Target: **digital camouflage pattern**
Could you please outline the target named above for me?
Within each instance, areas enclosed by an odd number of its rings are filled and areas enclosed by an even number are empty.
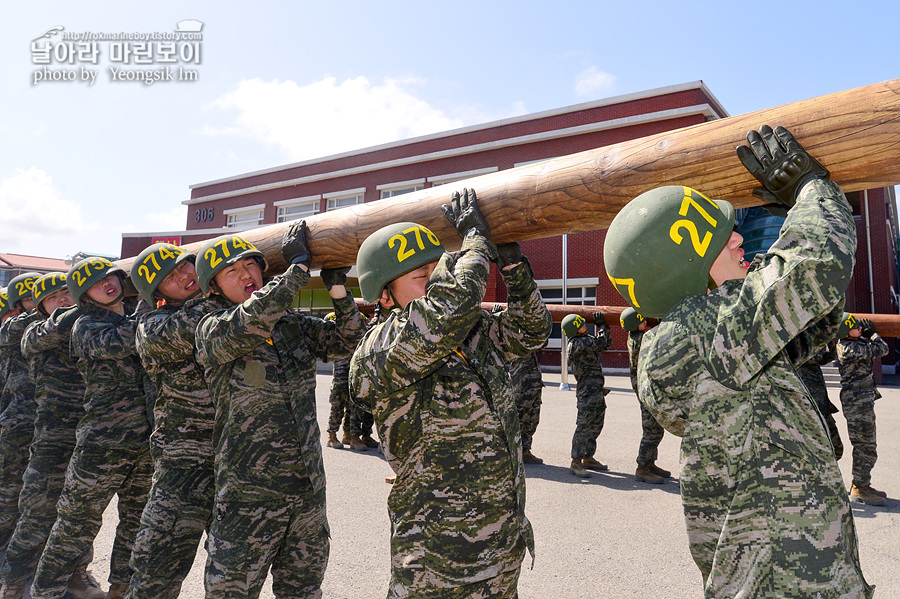
[[[605,381],[599,355],[611,345],[610,328],[605,324],[597,327],[597,335],[586,334],[569,337],[567,343],[567,351],[573,374],[576,379],[576,402],[577,408],[576,427],[573,435],[571,457],[577,459],[594,456],[596,449],[596,441],[604,425],[606,406],[605,396],[610,391],[604,388]]]
[[[783,225],[780,236],[767,253],[756,258],[744,280],[729,280],[707,295],[690,296],[671,310],[657,327],[645,334],[639,364],[640,397],[667,431],[682,437],[680,482],[690,550],[702,574],[707,598],[817,597],[845,599],[871,597],[872,588],[867,585],[860,570],[857,541],[849,500],[824,424],[795,372],[795,365],[803,363],[834,334],[842,313],[844,294],[852,272],[857,238],[850,208],[840,189],[828,180],[807,182]],[[782,350],[796,337],[801,341],[792,357]]]
[[[364,332],[364,320],[351,296],[333,300],[336,321],[326,321],[289,309],[294,296],[310,277],[299,265],[291,265],[284,274],[273,279],[241,305],[232,305],[218,295],[209,298],[217,310],[202,318],[197,330],[196,360],[203,366],[216,409],[214,433],[216,500],[214,520],[210,529],[206,584],[207,597],[255,597],[259,590],[247,591],[248,580],[263,579],[277,551],[288,552],[286,536],[254,537],[251,531],[268,525],[264,519],[280,514],[279,521],[292,525],[292,518],[305,519],[305,510],[324,513],[312,528],[290,529],[290,540],[312,545],[307,552],[289,552],[291,556],[319,560],[328,553],[325,507],[325,476],[315,407],[316,359],[330,361],[350,355]],[[306,569],[324,569],[324,564],[280,561],[272,572],[278,585],[296,585]],[[259,561],[247,561],[250,554],[263,556]],[[309,594],[315,597],[321,578]]]
[[[149,449],[149,424],[143,372],[135,347],[136,319],[85,303],[71,333],[72,352],[85,383],[84,414],[76,430],[76,445],[66,475],[66,481],[57,507],[58,515],[38,565],[31,593],[34,599],[59,599],[65,594],[72,571],[92,543],[102,524],[102,515],[113,496],[117,494],[119,521],[111,555],[109,580],[111,584],[129,583],[132,575],[129,560],[150,486],[153,469]]]
[[[658,458],[658,448],[664,436],[664,429],[656,420],[648,409],[640,399],[637,372],[641,344],[644,330],[629,331],[626,344],[629,356],[630,377],[632,387],[639,400],[642,425],[642,436],[636,461],[639,466],[652,466]]]
[[[213,453],[212,438],[215,410],[202,370],[194,359],[195,331],[199,322],[213,307],[205,299],[195,299],[183,304],[167,304],[140,314],[136,331],[136,347],[144,368],[158,393],[153,410],[155,427],[149,439],[155,468],[148,500],[141,517],[140,529],[136,538],[131,563],[134,573],[126,598],[131,599],[177,599],[184,579],[190,571],[202,536],[211,520],[214,496]]]
[[[516,401],[517,411],[520,425],[523,451],[531,450],[534,435],[539,424],[542,401],[543,380],[537,352],[514,360],[509,365],[509,371],[512,387],[512,391]]]
[[[881,396],[876,387],[873,372],[874,359],[887,355],[889,351],[887,344],[876,331],[869,340],[862,336],[856,339],[846,337],[837,341],[838,366],[841,377],[841,387],[840,396],[843,412],[847,421],[848,433],[852,448],[852,483],[859,487],[871,486],[871,472],[877,459],[876,428],[874,402]]]
[[[34,396],[35,391],[34,382],[29,366],[22,353],[20,344],[25,331],[29,325],[43,318],[35,309],[7,319],[0,327],[0,354],[3,358],[6,377],[0,398],[0,482],[0,552],[6,548],[13,533],[19,516],[18,500],[22,485],[22,478],[29,460],[29,447],[32,441],[37,407]]]
[[[825,421],[827,429],[833,445],[836,460],[840,460],[843,454],[843,444],[833,414],[839,411],[830,400],[828,395],[826,382],[821,367],[836,360],[836,343],[832,341],[820,349],[806,362],[797,368],[797,373],[813,398],[820,413]]]
[[[525,547],[533,554],[533,532],[525,514],[525,480],[518,420],[505,363],[543,347],[553,325],[526,262],[500,272],[509,292],[509,308],[496,316],[480,309],[495,246],[472,230],[464,239],[460,253],[442,255],[426,287],[426,295],[392,311],[384,322],[370,330],[352,358],[350,378],[351,396],[373,414],[385,456],[396,475],[387,503],[391,524],[391,578],[387,597],[497,598],[514,597]]]
[[[371,416],[359,409],[350,401],[349,388],[349,381],[350,357],[333,361],[333,378],[329,398],[330,409],[327,432],[336,433],[343,423],[344,433],[353,436],[359,436],[363,434],[370,434],[372,430]]]
[[[48,319],[34,322],[26,329],[21,341],[22,354],[28,363],[34,380],[37,408],[31,454],[24,475],[18,504],[20,516],[7,550],[0,574],[5,583],[12,586],[25,586],[32,578],[51,529],[57,518],[56,506],[64,485],[66,470],[75,445],[75,430],[83,414],[84,382],[70,354],[70,334],[72,325],[80,313],[76,307],[57,309]],[[88,549],[80,565],[90,563],[92,551]]]

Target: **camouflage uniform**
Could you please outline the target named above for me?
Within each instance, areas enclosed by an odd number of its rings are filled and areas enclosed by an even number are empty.
[[[596,451],[596,440],[603,428],[606,408],[605,396],[610,391],[604,388],[605,381],[599,354],[611,345],[610,329],[607,325],[598,326],[596,336],[585,334],[569,338],[567,344],[567,352],[577,384],[576,389],[577,415],[575,431],[573,435],[571,458],[576,459],[592,457]]]
[[[92,543],[101,526],[103,512],[114,495],[118,495],[119,522],[111,556],[109,580],[110,584],[128,584],[132,575],[129,560],[150,485],[152,469],[148,440],[150,431],[142,368],[135,349],[135,319],[85,303],[82,316],[76,321],[71,334],[72,351],[85,383],[84,414],[76,430],[76,445],[66,475],[66,482],[57,507],[58,516],[39,562],[31,592],[33,599],[60,599],[65,593],[72,570]]]
[[[876,387],[873,375],[873,363],[876,358],[885,356],[889,351],[887,344],[877,332],[872,334],[870,340],[863,337],[839,339],[837,346],[838,365],[841,378],[841,387],[840,396],[843,412],[847,422],[848,434],[852,447],[852,483],[858,487],[869,487],[871,482],[871,472],[877,459],[874,402],[881,396]]]
[[[330,410],[327,433],[336,433],[343,423],[344,434],[351,434],[351,418],[354,410],[350,404],[348,383],[350,359],[346,359],[335,360],[333,364],[333,376],[329,399]]]
[[[310,275],[294,264],[237,307],[217,295],[210,299],[217,311],[206,316],[198,325],[196,355],[205,372],[216,410],[213,440],[215,452],[215,516],[209,531],[206,576],[206,598],[257,598],[271,565],[274,594],[279,597],[318,597],[329,553],[329,533],[325,510],[325,478],[315,406],[316,358],[329,361],[350,355],[364,332],[364,320],[351,296],[333,300],[336,318],[333,323],[288,310],[295,293],[308,282]]]
[[[636,461],[639,466],[653,466],[658,457],[658,448],[664,436],[664,429],[658,422],[640,399],[638,381],[638,363],[642,339],[645,331],[637,330],[628,332],[627,347],[629,355],[630,376],[632,388],[638,396],[641,413],[642,429],[642,436]]]
[[[836,347],[833,341],[815,353],[810,360],[798,367],[797,372],[800,378],[815,401],[816,405],[826,424],[833,446],[836,460],[840,460],[843,454],[843,446],[833,414],[839,411],[828,398],[827,386],[820,366],[833,362],[836,358]]]
[[[840,189],[828,180],[818,180],[805,184],[781,231],[780,237],[765,255],[756,257],[744,280],[729,280],[708,294],[688,297],[668,312],[660,324],[645,334],[639,365],[640,396],[663,427],[682,438],[681,490],[691,552],[703,576],[706,598],[805,597],[855,599],[872,596],[860,570],[856,535],[848,496],[823,422],[794,369],[833,336],[841,317],[845,290],[852,274],[856,236],[850,209]],[[782,351],[797,336],[804,354]],[[820,326],[806,328],[823,314]]]
[[[153,482],[135,542],[131,562],[134,572],[126,598],[177,599],[183,581],[192,566],[200,540],[211,519],[214,495],[212,434],[215,411],[202,371],[193,358],[196,325],[211,309],[210,302],[197,298],[183,305],[168,304],[140,315],[136,335],[137,352],[157,391],[157,399],[154,407],[155,427],[150,438],[154,467]]]
[[[77,425],[84,413],[84,382],[70,353],[70,337],[71,327],[78,315],[77,308],[59,308],[46,320],[32,323],[24,333],[21,343],[22,354],[29,363],[34,379],[37,408],[31,454],[23,479],[23,485],[19,498],[19,509],[21,513],[0,571],[0,575],[8,586],[25,587],[33,576],[51,529],[57,518],[56,506],[64,485],[66,470],[75,445],[75,433]],[[88,547],[78,565],[87,565],[91,561],[92,549]]]
[[[34,423],[36,416],[35,390],[33,378],[27,362],[22,354],[20,343],[25,331],[31,324],[43,318],[35,309],[7,319],[0,328],[0,345],[5,364],[6,380],[0,398],[2,409],[0,416],[0,551],[5,550],[14,531],[19,515],[18,503],[22,484],[22,478],[29,460],[29,449],[34,433]]]
[[[387,504],[392,525],[390,597],[494,598],[515,597],[524,548],[533,553],[533,532],[525,514],[525,482],[518,419],[504,363],[539,349],[550,335],[551,321],[527,265],[522,263],[500,272],[509,289],[509,310],[497,316],[481,310],[494,245],[475,233],[465,236],[460,253],[442,255],[428,283],[425,296],[391,312],[386,321],[370,330],[352,358],[350,380],[352,396],[373,413],[384,453],[396,476]]]
[[[533,352],[529,355],[513,360],[509,365],[509,372],[511,380],[513,396],[515,397],[518,416],[520,425],[523,451],[529,451],[532,446],[533,436],[539,423],[542,400],[543,380],[537,352]]]

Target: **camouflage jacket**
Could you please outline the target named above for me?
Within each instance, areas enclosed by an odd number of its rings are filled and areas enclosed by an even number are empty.
[[[513,550],[523,538],[533,555],[533,534],[525,513],[525,482],[519,426],[505,363],[543,347],[553,324],[528,267],[523,263],[501,274],[509,290],[509,309],[494,315],[480,309],[488,277],[493,244],[476,235],[468,235],[459,253],[442,255],[427,285],[425,296],[391,312],[386,321],[370,330],[352,358],[350,378],[351,396],[373,414],[386,458],[397,476],[387,501],[392,527],[392,584],[415,594],[425,589],[410,580],[414,578],[428,588],[441,582],[456,588],[497,574],[497,560],[521,559]]]
[[[820,349],[808,360],[797,367],[797,373],[819,408],[824,413],[834,413],[839,410],[828,399],[827,386],[821,366],[833,362],[836,358],[836,348],[834,342],[830,342]]]
[[[703,575],[706,597],[783,597],[790,596],[860,598],[871,593],[860,572],[856,535],[847,493],[822,419],[794,370],[827,342],[837,328],[854,261],[856,233],[849,205],[836,184],[818,179],[805,185],[771,249],[752,263],[745,280],[729,280],[708,295],[687,297],[667,314],[660,325],[645,334],[639,362],[639,397],[667,431],[683,437],[681,490],[691,552]],[[797,336],[804,340],[791,358],[784,349]]]
[[[196,358],[204,369],[216,410],[213,436],[217,501],[279,501],[304,493],[308,481],[316,492],[325,489],[325,478],[315,406],[316,360],[330,361],[351,355],[364,331],[364,320],[351,295],[333,302],[336,319],[330,322],[289,309],[294,296],[309,280],[309,275],[298,266],[291,266],[283,275],[274,278],[242,304],[234,306],[218,295],[210,299],[216,311],[206,315],[197,327]]]
[[[78,423],[85,413],[83,404],[85,389],[84,381],[70,352],[70,335],[77,307],[56,309],[49,319],[32,323],[24,333],[21,343],[22,353],[29,364],[34,378],[37,413],[34,425],[34,442],[54,443],[64,446],[75,447],[75,433]],[[71,312],[69,319],[62,318]]]
[[[542,373],[537,350],[526,356],[512,360],[508,365],[508,370],[513,388],[517,393],[527,393],[539,389],[543,389]]]
[[[136,346],[143,365],[157,392],[156,402],[153,408],[154,428],[150,438],[151,448],[155,462],[173,468],[212,468],[213,460],[212,435],[215,411],[202,369],[194,359],[196,328],[200,320],[214,308],[210,303],[201,298],[192,300],[183,305],[165,305],[139,315],[136,333]]]
[[[134,316],[122,316],[114,312],[85,303],[83,313],[74,324],[71,335],[71,349],[85,383],[84,407],[86,412],[77,429],[77,445],[136,450],[148,447],[150,427],[147,411],[147,398],[144,386],[144,374],[135,346],[136,321]]]
[[[631,384],[635,392],[638,393],[638,364],[643,335],[645,331],[636,330],[634,331],[629,331],[626,343],[629,356],[629,364]]]
[[[849,393],[856,399],[877,399],[881,397],[876,387],[873,372],[874,360],[889,354],[889,347],[877,332],[872,334],[870,339],[860,337],[856,339],[850,338],[839,339],[837,346],[837,352],[838,366],[841,378],[842,397]]]
[[[606,325],[597,327],[597,335],[586,334],[570,337],[567,342],[567,352],[573,375],[577,381],[584,381],[594,378],[603,379],[603,372],[600,357],[601,353],[610,347],[611,343],[610,328]]]
[[[0,398],[0,427],[31,430],[36,416],[35,387],[30,368],[21,350],[21,340],[28,326],[43,318],[35,309],[7,319],[0,328],[0,349],[5,362],[6,379]]]

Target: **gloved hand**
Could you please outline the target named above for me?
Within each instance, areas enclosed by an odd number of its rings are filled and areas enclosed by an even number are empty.
[[[786,128],[779,126],[773,131],[768,125],[763,125],[758,132],[750,130],[747,134],[748,146],[737,146],[737,155],[745,167],[764,186],[753,190],[753,195],[770,203],[779,203],[791,207],[795,204],[797,195],[805,183],[812,178],[829,178],[828,170],[808,154]]]
[[[490,239],[490,232],[489,227],[478,207],[475,189],[464,188],[462,195],[457,191],[452,194],[450,204],[443,204],[441,208],[446,218],[454,225],[460,236],[464,238],[470,229],[475,229],[485,238]]]
[[[58,312],[62,313],[58,317],[56,323],[58,332],[64,333],[69,331],[72,327],[77,319],[81,316],[82,312],[76,305],[71,307],[59,308],[54,312],[54,316]]]
[[[306,238],[307,227],[304,219],[292,223],[288,226],[283,235],[281,251],[284,258],[289,264],[302,264],[309,268],[312,258],[311,254],[307,245]]]
[[[870,319],[861,319],[859,322],[861,329],[861,335],[865,337],[869,337],[876,332],[874,325]]]
[[[603,313],[599,312],[595,312],[593,315],[593,321],[595,325],[599,327],[601,326],[605,326],[605,322]]]
[[[517,242],[511,242],[497,245],[497,258],[496,262],[499,268],[504,268],[508,266],[522,262],[525,258],[521,251],[520,244]]]
[[[322,280],[327,290],[331,290],[334,285],[344,285],[347,281],[347,274],[351,267],[347,266],[348,267],[332,268],[322,268],[320,275]]]

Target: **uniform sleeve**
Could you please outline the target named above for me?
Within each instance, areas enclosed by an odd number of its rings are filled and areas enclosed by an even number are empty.
[[[841,305],[853,270],[856,241],[856,231],[849,205],[839,187],[829,180],[814,180],[804,186],[795,205],[788,214],[778,239],[758,266],[754,265],[741,286],[737,297],[719,310],[714,337],[707,360],[710,370],[719,381],[729,386],[743,387],[792,340],[810,325]]]
[[[672,334],[671,327],[659,326],[656,331],[645,333],[638,362],[638,393],[640,401],[645,405],[659,423],[669,432],[677,436],[684,436],[690,408],[690,402],[694,396],[694,388],[689,373],[697,372],[701,366],[691,367],[690,362],[695,362],[696,350],[685,335]],[[659,347],[665,348],[665,351],[658,351]]]
[[[524,261],[500,273],[508,289],[508,304],[506,310],[490,316],[494,330],[490,333],[499,339],[502,359],[506,362],[510,362],[521,356],[532,354],[544,346],[552,330],[552,318],[541,297],[528,264]]]
[[[272,330],[290,307],[296,293],[308,282],[310,275],[298,265],[291,265],[283,275],[276,277],[261,289],[253,293],[249,299],[239,305],[207,315],[198,324],[196,337],[197,347],[196,353],[198,361],[206,367],[229,363],[251,352],[259,345],[266,342],[272,335]]]
[[[838,350],[842,360],[849,361],[873,360],[877,358],[885,356],[889,353],[889,349],[885,341],[877,333],[873,333],[870,343],[863,340],[852,340],[848,342],[839,343]]]
[[[840,324],[843,311],[843,301],[832,312],[811,325],[790,342],[786,348],[789,357],[793,365],[798,367],[809,362],[820,365],[835,359],[833,351],[831,353],[831,360],[828,359],[829,352],[828,348],[832,343],[835,333]]]
[[[136,354],[135,338],[136,322],[133,318],[119,316],[115,321],[111,322],[88,319],[82,316],[78,320],[73,328],[71,340],[73,351],[78,358],[92,360],[119,360]]]
[[[304,317],[302,321],[307,329],[303,337],[309,341],[308,348],[319,360],[329,362],[350,357],[366,331],[365,319],[357,307],[352,295],[348,293],[346,297],[332,300],[335,311],[335,321],[327,321],[317,318],[310,318]]]
[[[137,348],[145,367],[155,364],[164,364],[191,358],[194,350],[195,328],[196,315],[189,313],[184,308],[173,311],[162,309],[143,314],[139,319],[136,338]]]

